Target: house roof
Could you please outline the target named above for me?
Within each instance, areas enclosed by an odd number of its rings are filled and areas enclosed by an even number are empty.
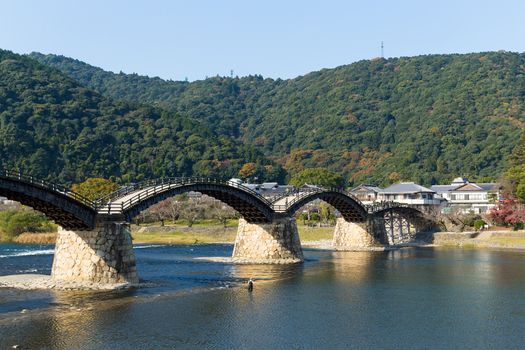
[[[501,185],[498,183],[467,183],[456,188],[454,191],[489,191],[498,189]]]
[[[449,191],[453,190],[462,185],[459,184],[455,185],[433,185],[429,188],[439,194],[448,192]]]
[[[261,184],[261,188],[268,189],[275,188],[279,187],[279,184],[276,182],[266,182]]]
[[[496,190],[501,188],[502,187],[500,183],[477,183],[477,185],[486,190]]]
[[[434,191],[425,187],[422,186],[414,183],[415,182],[404,182],[402,183],[394,184],[386,188],[381,190],[380,193],[386,194],[407,193],[418,193],[423,192],[430,193],[434,193]]]
[[[320,188],[319,186],[305,183],[305,184],[300,187],[300,188],[305,189],[316,189]]]
[[[362,184],[350,190],[351,194],[353,192],[379,192],[382,190],[381,188],[376,186]]]
[[[458,177],[453,180],[451,185],[456,184],[462,184],[469,183],[468,179],[463,177]]]
[[[254,190],[258,189],[260,185],[256,184],[242,183],[243,187],[246,187],[250,189]]]

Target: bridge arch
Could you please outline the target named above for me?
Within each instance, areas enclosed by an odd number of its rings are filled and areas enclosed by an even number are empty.
[[[426,214],[422,211],[416,208],[410,206],[397,203],[392,203],[392,205],[381,208],[373,211],[373,217],[380,218],[390,214],[394,214],[415,220],[431,221]]]
[[[434,220],[428,214],[423,211],[413,207],[397,203],[391,203],[391,205],[387,205],[382,209],[377,210],[373,212],[371,223],[375,226],[374,230],[382,242],[386,244],[392,245],[414,241],[418,236],[427,232],[435,230],[436,225]]]
[[[111,201],[99,209],[99,214],[122,214],[127,221],[131,221],[135,217],[141,212],[154,205],[166,199],[174,196],[192,191],[202,193],[214,198],[230,206],[238,212],[248,223],[268,223],[272,221],[274,213],[270,202],[260,195],[253,191],[243,186],[228,181],[181,179],[176,179],[172,180],[160,180],[150,184],[135,186],[137,187],[122,193],[117,193],[113,195]]]
[[[349,222],[362,222],[367,221],[368,213],[365,207],[357,200],[343,192],[334,190],[323,190],[319,191],[316,191],[298,196],[288,203],[285,204],[286,207],[285,214],[292,217],[299,209],[308,203],[317,199],[322,200],[333,206],[337,210],[338,210],[344,219]],[[279,212],[279,205],[274,205],[274,209]],[[281,199],[279,203],[283,203]]]
[[[70,190],[61,186],[15,172],[6,170],[0,171],[0,196],[19,202],[41,212],[61,226],[66,229],[75,230],[85,230],[94,227],[97,214],[93,202]]]

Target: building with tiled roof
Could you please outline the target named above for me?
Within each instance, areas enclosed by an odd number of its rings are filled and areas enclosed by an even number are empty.
[[[371,185],[367,185],[363,184],[354,188],[349,191],[350,193],[351,194],[365,204],[370,204],[376,201],[378,196],[378,194],[382,189],[379,187]]]
[[[449,185],[435,185],[431,187],[438,195],[447,201],[449,211],[455,209],[465,213],[470,212],[478,214],[484,213],[486,212],[495,206],[501,195],[501,185],[498,183],[471,183],[465,178],[457,178]]]
[[[378,201],[394,201],[400,203],[415,205],[440,205],[443,199],[435,196],[436,192],[430,189],[412,182],[401,182],[403,183],[398,183],[381,190],[378,194]]]

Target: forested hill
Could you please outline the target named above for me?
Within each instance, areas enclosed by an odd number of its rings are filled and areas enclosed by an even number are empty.
[[[306,167],[323,166],[343,173],[354,183],[362,182],[384,184],[401,179],[412,180],[427,184],[449,181],[459,175],[475,178],[497,178],[506,166],[506,158],[516,144],[525,121],[525,55],[505,52],[489,52],[463,55],[433,55],[408,58],[366,60],[333,69],[327,69],[289,80],[275,80],[254,76],[239,78],[216,77],[191,83],[168,81],[131,74],[114,74],[62,56],[31,54],[34,59],[57,68],[83,84],[113,98],[153,104],[204,122],[219,133],[257,146],[268,156],[281,163],[292,173]]]
[[[61,183],[78,182],[92,176],[111,177],[118,181],[125,182],[165,176],[216,176],[226,178],[236,175],[245,162],[254,162],[263,177],[283,179],[282,169],[276,166],[253,147],[240,145],[230,138],[216,135],[212,130],[191,119],[154,107],[138,105],[123,101],[116,101],[87,88],[58,70],[46,66],[30,58],[0,50],[0,167],[20,170]]]

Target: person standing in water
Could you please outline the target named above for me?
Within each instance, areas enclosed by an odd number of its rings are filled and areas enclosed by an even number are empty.
[[[251,292],[253,291],[253,281],[251,277],[248,282],[248,291]]]

